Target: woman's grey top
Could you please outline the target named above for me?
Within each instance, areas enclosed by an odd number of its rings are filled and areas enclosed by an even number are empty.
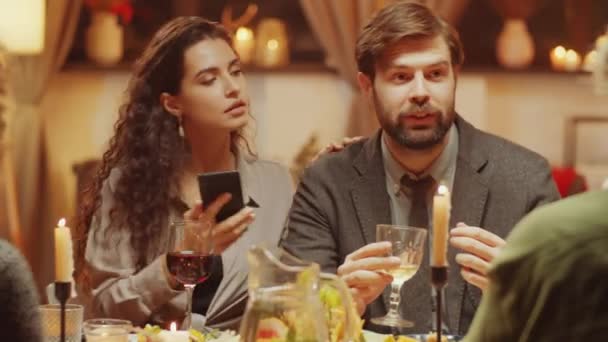
[[[102,190],[102,202],[99,218],[93,220],[85,253],[85,257],[91,273],[92,293],[86,301],[87,317],[104,317],[128,319],[138,326],[150,321],[164,324],[183,319],[186,307],[186,291],[177,291],[169,285],[163,272],[162,265],[165,260],[161,257],[151,256],[149,265],[136,272],[134,255],[129,240],[129,233],[125,228],[107,236],[102,232],[110,226],[109,211],[113,204],[113,190],[119,176],[118,172],[113,172]],[[251,199],[260,206],[255,209],[256,218],[242,236],[223,252],[223,279],[209,307],[206,317],[194,315],[193,324],[196,329],[204,325],[225,328],[237,328],[240,320],[246,299],[248,268],[246,254],[250,245],[264,243],[277,246],[292,201],[293,185],[290,175],[286,168],[276,163],[262,160],[248,160],[239,156],[237,163],[243,189],[246,204]],[[169,221],[182,218],[182,212],[173,212]],[[166,229],[160,238],[160,242],[168,240]],[[157,256],[167,251],[158,251]]]

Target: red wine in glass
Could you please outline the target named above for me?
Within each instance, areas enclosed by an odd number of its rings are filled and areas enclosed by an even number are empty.
[[[204,281],[209,277],[211,269],[212,259],[212,255],[202,255],[192,251],[186,251],[169,252],[167,255],[167,264],[169,273],[174,276],[177,281],[185,285],[195,285]]]
[[[182,325],[187,330],[191,328],[192,318],[192,297],[195,286],[208,278],[211,272],[212,260],[212,241],[209,235],[211,230],[202,230],[198,222],[186,220],[172,222],[169,231],[169,239],[168,250],[166,256],[166,262],[167,270],[175,280],[183,285],[187,293],[187,299],[186,316]]]

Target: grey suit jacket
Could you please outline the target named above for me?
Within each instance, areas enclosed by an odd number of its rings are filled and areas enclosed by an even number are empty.
[[[380,144],[381,131],[371,138],[351,145],[341,152],[330,154],[320,159],[305,171],[295,196],[282,242],[283,247],[302,259],[318,262],[324,271],[335,272],[346,256],[366,244],[375,242],[375,228],[377,224],[392,222]],[[480,131],[458,116],[455,123],[459,132],[459,147],[456,170],[452,194],[452,212],[450,226],[462,221],[469,225],[482,227],[502,237],[506,236],[514,225],[527,213],[541,205],[558,199],[559,195],[552,179],[548,164],[545,159],[535,153],[501,138]],[[461,334],[467,331],[480,300],[481,292],[464,281],[454,260],[457,251],[451,247],[448,252],[449,267],[449,283],[447,287],[448,323],[451,332]],[[367,307],[365,318],[383,315],[387,310],[381,297]],[[406,306],[416,302],[417,297],[413,294]],[[381,330],[378,326],[365,325],[368,329]],[[423,308],[431,305],[418,303]]]

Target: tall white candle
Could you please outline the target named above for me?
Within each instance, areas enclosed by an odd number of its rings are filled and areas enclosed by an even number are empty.
[[[54,230],[55,252],[55,282],[72,282],[73,262],[73,255],[71,234],[69,228],[65,226],[66,220],[62,218],[59,222],[57,227]]]
[[[446,186],[442,184],[438,188],[437,192],[434,196],[433,203],[433,216],[431,265],[435,267],[442,267],[447,266],[448,226],[450,218],[451,198],[449,190]]]

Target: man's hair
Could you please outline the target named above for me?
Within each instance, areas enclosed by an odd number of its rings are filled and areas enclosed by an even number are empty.
[[[426,6],[416,1],[396,1],[379,11],[364,28],[357,41],[356,48],[356,58],[359,71],[373,79],[375,75],[375,66],[378,58],[387,48],[391,44],[404,39],[432,38],[440,36],[445,40],[449,48],[452,66],[461,66],[464,60],[464,54],[461,42],[457,31],[434,13]]]

